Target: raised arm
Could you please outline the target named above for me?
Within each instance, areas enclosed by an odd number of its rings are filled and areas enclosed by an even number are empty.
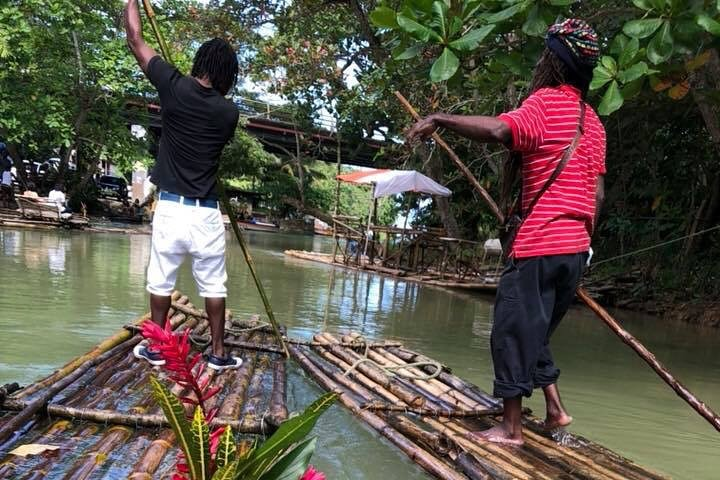
[[[142,26],[138,2],[138,0],[128,0],[125,9],[124,15],[127,43],[142,70],[147,73],[147,67],[150,60],[158,54],[144,40],[142,32]]]
[[[406,137],[411,143],[418,140],[423,140],[431,135],[439,128],[445,128],[453,131],[467,138],[484,143],[501,143],[509,145],[512,139],[512,133],[510,127],[504,122],[496,117],[452,115],[441,113],[437,113],[429,116],[415,124],[407,133]]]

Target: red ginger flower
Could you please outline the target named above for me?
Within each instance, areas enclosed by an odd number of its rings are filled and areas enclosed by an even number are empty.
[[[299,480],[326,480],[326,476],[321,472],[317,471],[312,465],[309,465],[307,469],[303,475]]]

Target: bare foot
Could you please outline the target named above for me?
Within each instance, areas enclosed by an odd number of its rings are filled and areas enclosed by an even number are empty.
[[[524,442],[520,429],[516,434],[512,434],[505,429],[503,425],[499,425],[489,429],[478,432],[471,432],[469,436],[471,440],[476,440],[495,443],[512,446],[522,446]]]
[[[544,422],[543,421],[543,425],[546,430],[553,430],[559,428],[565,427],[571,424],[574,419],[562,410],[561,412],[552,414],[548,413]]]

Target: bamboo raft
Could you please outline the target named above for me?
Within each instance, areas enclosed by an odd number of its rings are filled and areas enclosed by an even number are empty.
[[[353,270],[364,270],[404,280],[438,287],[495,293],[500,276],[494,275],[488,275],[483,278],[476,278],[470,277],[463,279],[450,275],[443,276],[431,273],[417,274],[397,269],[393,269],[371,264],[363,260],[362,266],[349,265],[341,262],[333,261],[332,254],[327,254],[297,250],[287,250],[283,253],[289,257],[321,263]]]
[[[448,480],[485,479],[661,479],[666,477],[641,467],[613,452],[584,438],[564,432],[555,439],[542,429],[541,422],[526,411],[523,418],[525,445],[514,448],[468,439],[469,432],[485,429],[497,424],[502,404],[476,386],[453,375],[444,365],[436,378],[427,379],[427,375],[436,372],[431,359],[395,344],[366,344],[357,333],[339,337],[328,333],[315,334],[313,346],[289,345],[291,354],[304,370],[324,388],[337,393],[341,403],[435,477]],[[382,366],[400,368],[397,373],[411,375],[412,379],[390,373],[368,362],[356,363],[366,357]],[[426,362],[424,366],[408,366],[416,362]]]
[[[178,449],[160,408],[152,397],[148,378],[151,372],[170,383],[163,371],[133,358],[132,349],[141,339],[137,326],[147,315],[100,344],[87,354],[77,358],[44,379],[15,392],[16,384],[0,388],[0,478],[39,479],[131,478],[136,479],[164,478],[172,476]],[[238,371],[216,372],[207,368],[203,375],[211,376],[211,383],[223,389],[207,403],[220,409],[214,424],[230,424],[235,432],[250,436],[271,433],[288,415],[286,404],[286,361],[270,329],[257,326],[256,321],[236,322],[228,311],[226,319],[231,328],[225,337],[230,353],[243,358],[243,364]],[[170,314],[171,322],[176,331],[192,329],[194,341],[201,344],[209,338],[208,322],[204,313],[196,309],[185,296],[175,293]],[[11,454],[16,448],[28,444],[52,445],[60,449],[25,457]],[[182,393],[176,385],[173,393]]]

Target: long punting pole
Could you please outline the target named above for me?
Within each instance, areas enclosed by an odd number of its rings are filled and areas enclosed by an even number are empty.
[[[720,417],[706,404],[700,400],[671,374],[667,368],[656,359],[655,355],[651,352],[638,340],[620,325],[611,315],[592,299],[584,288],[580,287],[577,291],[578,296],[600,319],[644,360],[670,387],[698,413],[710,423],[716,430],[720,431]],[[496,203],[446,142],[445,143],[436,131],[432,137],[439,146],[443,148],[457,166],[487,203],[499,221],[502,222],[504,218]],[[415,120],[421,120],[420,116],[408,101],[400,92],[396,91],[395,94],[403,106]]]
[[[240,245],[242,252],[259,293],[275,335],[284,352],[286,358],[290,357],[288,350],[275,317],[268,298],[256,270],[255,265],[248,246],[236,222],[233,217],[230,203],[226,194],[222,180],[218,178],[218,194],[222,205],[229,217],[231,227],[237,240]],[[147,16],[154,34],[158,42],[162,55],[169,63],[173,63],[171,55],[163,35],[159,28],[151,2],[148,0],[143,0],[143,5]]]

